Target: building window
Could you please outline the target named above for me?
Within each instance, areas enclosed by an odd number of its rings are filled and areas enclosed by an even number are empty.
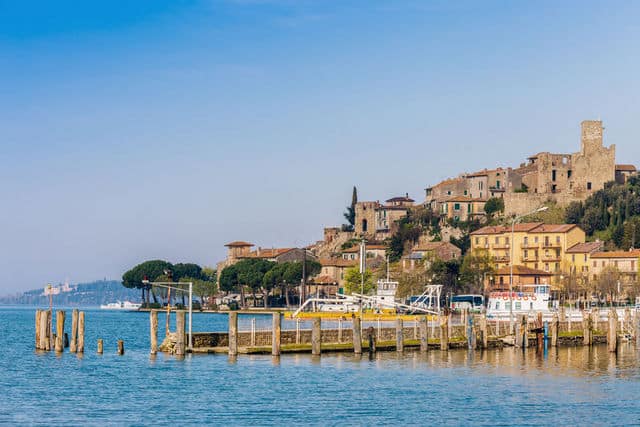
[[[475,244],[478,245],[479,245],[479,237],[476,237],[475,240]]]
[[[575,262],[575,254],[572,254],[572,262],[576,263]]]
[[[556,243],[559,244],[561,243],[561,238],[560,236],[556,236]]]
[[[509,242],[509,237],[505,237],[505,241],[506,245],[509,245],[510,241]]]
[[[524,252],[524,258],[527,259],[528,259],[528,250],[525,249]]]
[[[572,170],[568,170],[567,174],[567,178],[571,178],[572,174]]]
[[[454,216],[454,220],[458,221],[459,220],[459,216],[455,215],[457,216]]]
[[[451,191],[449,191],[451,190],[447,191],[447,195],[451,195]]]
[[[546,272],[549,272],[549,263],[545,263],[544,267]]]
[[[587,254],[584,254],[584,261],[586,264],[587,260]]]
[[[595,269],[596,265],[596,261],[593,261],[593,266]]]
[[[363,219],[362,222],[362,231],[365,232],[367,231],[367,225],[368,227],[367,219]]]
[[[552,181],[556,181],[556,174],[557,176],[556,170],[552,170]]]
[[[520,310],[522,308],[521,306],[521,302],[517,301],[515,303],[515,308],[516,310]]]
[[[468,192],[467,190],[464,190],[464,194],[465,196],[469,193]]]
[[[496,182],[496,188],[498,188],[499,190],[500,186],[500,182],[498,179]]]
[[[555,272],[558,272],[560,269],[560,265],[559,263],[555,263]]]
[[[591,190],[592,188],[592,184],[591,182],[587,182],[587,190]]]
[[[460,205],[459,203],[455,203],[454,206],[454,210],[460,210]]]
[[[467,207],[467,209],[468,213],[472,213],[472,205],[470,202]]]
[[[534,243],[537,244],[538,244],[539,240],[538,241],[538,236],[535,236],[534,239]]]
[[[528,245],[528,236],[525,236],[524,239],[524,244],[525,246]]]

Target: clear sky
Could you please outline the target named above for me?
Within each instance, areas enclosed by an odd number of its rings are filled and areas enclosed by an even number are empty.
[[[490,1],[168,0],[20,1],[0,0],[0,268],[0,294],[12,293],[70,279],[73,283],[101,278],[117,278],[132,265],[150,258],[213,265],[225,256],[225,242],[244,239],[261,246],[299,246],[321,239],[323,226],[339,225],[355,184],[361,199],[381,200],[407,192],[422,202],[425,187],[447,177],[485,167],[514,166],[538,151],[577,152],[580,120],[601,118],[605,125],[605,144],[617,144],[617,162],[640,164],[640,83],[640,3],[632,1]]]

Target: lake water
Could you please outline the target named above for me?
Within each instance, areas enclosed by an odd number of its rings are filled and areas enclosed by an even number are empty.
[[[640,359],[633,346],[623,344],[617,357],[608,355],[605,346],[552,349],[544,356],[511,348],[493,351],[407,352],[403,354],[379,352],[372,361],[367,357],[354,357],[351,353],[311,355],[256,356],[196,355],[180,360],[161,354],[154,358],[149,356],[149,314],[86,310],[85,354],[82,358],[70,353],[38,352],[34,350],[34,308],[0,308],[0,391],[0,424],[87,425],[197,424],[252,425],[363,425],[386,424],[426,425],[480,425],[627,425],[640,423]],[[194,314],[194,330],[226,330],[226,315]],[[125,356],[115,355],[117,338],[125,340]],[[105,340],[105,353],[100,356],[95,353],[97,337]],[[267,324],[269,317],[263,317],[257,324]]]

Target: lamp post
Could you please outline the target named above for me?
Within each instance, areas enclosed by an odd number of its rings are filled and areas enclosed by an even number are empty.
[[[521,215],[513,217],[511,225],[511,244],[510,269],[509,292],[509,303],[510,333],[513,333],[514,328],[513,305],[513,268],[514,248],[515,244],[514,242],[515,224],[521,219],[532,214],[542,212],[548,210],[548,206],[542,206],[528,213]]]
[[[189,322],[188,331],[188,348],[191,353],[193,349],[192,330],[192,302],[193,286],[193,282],[152,282],[148,280],[144,279],[142,283],[147,285],[163,287],[169,290],[173,289],[178,291],[184,291],[184,289],[174,286],[172,286],[180,283],[187,284],[189,287],[188,291],[189,293],[188,324]]]

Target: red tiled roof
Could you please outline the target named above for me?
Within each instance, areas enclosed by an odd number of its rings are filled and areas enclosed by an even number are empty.
[[[633,250],[629,251],[618,251],[602,252],[598,252],[591,254],[591,258],[640,258],[640,250]]]
[[[521,265],[513,265],[513,274],[520,276],[552,276],[553,273],[548,272],[531,268]],[[511,275],[511,270],[510,266],[506,266],[495,271],[493,275]]]
[[[599,241],[595,241],[597,242],[592,242],[578,243],[566,250],[566,253],[591,253],[595,251],[600,251],[603,246],[603,242]]]
[[[245,255],[237,257],[239,258],[254,258],[267,259],[274,258],[287,252],[291,251],[294,248],[274,248],[270,249],[263,249],[252,251]]]
[[[318,260],[322,266],[348,267],[350,267],[354,266],[359,262],[356,260],[345,260],[341,258],[326,258]]]
[[[536,233],[563,233],[571,230],[579,226],[575,224],[543,224],[530,231]]]
[[[615,170],[623,171],[627,171],[634,172],[637,170],[635,166],[633,165],[624,164],[620,164],[615,166]]]
[[[386,250],[386,246],[384,245],[379,245],[373,244],[375,245],[367,245],[365,246],[366,250]],[[355,253],[359,252],[360,248],[360,246],[358,245],[354,245],[349,248],[342,251],[342,253]]]
[[[247,242],[241,241],[236,241],[225,244],[224,246],[229,247],[248,247],[255,246],[252,244]]]
[[[413,202],[415,201],[407,196],[401,196],[399,197],[394,197],[385,201],[388,203],[395,202]]]
[[[474,235],[497,234],[500,234],[511,231],[511,226],[486,226],[469,234]],[[517,232],[529,232],[533,230],[544,223],[540,222],[536,222],[534,223],[523,223],[515,224],[514,231]]]
[[[339,283],[335,279],[331,277],[326,275],[322,275],[311,279],[310,281],[313,283],[318,284],[335,284]]]

